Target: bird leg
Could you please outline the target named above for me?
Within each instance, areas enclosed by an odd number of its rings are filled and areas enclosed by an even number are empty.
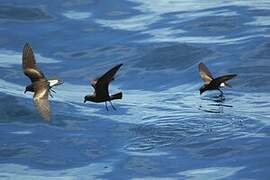
[[[54,98],[53,97],[52,92],[55,93],[57,92],[55,91],[51,88],[49,88],[49,93],[50,97]]]
[[[54,98],[50,90],[49,93],[50,97]]]
[[[57,92],[52,89],[49,90],[55,93]]]
[[[115,110],[116,112],[116,109],[113,105],[111,101],[109,101],[114,111]]]
[[[223,91],[219,89],[217,90],[219,90],[221,94],[220,93],[220,97],[223,97]]]
[[[107,111],[109,111],[106,100],[105,102],[105,106]]]

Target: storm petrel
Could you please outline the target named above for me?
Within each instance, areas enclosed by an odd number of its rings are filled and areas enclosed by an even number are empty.
[[[114,110],[116,110],[111,101],[117,99],[122,99],[122,92],[117,93],[112,95],[109,94],[109,86],[110,82],[114,80],[115,76],[116,73],[123,64],[118,64],[120,65],[117,65],[111,69],[103,75],[102,76],[91,81],[91,84],[95,91],[93,95],[88,95],[84,97],[84,103],[87,101],[89,101],[97,103],[105,102],[105,106],[107,111],[108,111],[107,101],[110,102],[111,105]]]
[[[41,115],[45,120],[50,120],[50,109],[48,99],[48,95],[51,95],[51,90],[53,93],[52,87],[59,85],[63,83],[64,82],[59,79],[55,78],[51,79],[47,79],[40,69],[37,67],[35,58],[34,53],[30,44],[26,43],[24,46],[23,51],[22,62],[22,66],[24,74],[29,77],[32,83],[30,85],[26,86],[24,93],[28,92],[26,91],[34,92],[33,99],[34,99],[34,103],[37,109]]]
[[[200,94],[208,90],[217,90],[221,92],[221,95],[223,95],[223,93],[220,88],[221,87],[231,87],[225,82],[237,76],[236,74],[231,74],[222,76],[215,78],[214,79],[211,73],[206,66],[202,63],[199,64],[199,69],[200,75],[202,79],[205,83],[204,84],[199,90],[200,90]]]

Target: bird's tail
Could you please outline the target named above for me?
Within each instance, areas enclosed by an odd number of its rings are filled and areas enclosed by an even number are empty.
[[[122,99],[122,95],[123,97],[122,92],[118,92],[120,93],[117,93],[113,95],[110,96],[111,100],[118,99]]]
[[[50,78],[49,80],[48,78],[49,86],[52,87],[57,86],[63,84],[64,83],[61,79],[57,78]]]
[[[224,83],[225,85],[225,87],[227,87],[231,88],[232,86],[226,82]]]

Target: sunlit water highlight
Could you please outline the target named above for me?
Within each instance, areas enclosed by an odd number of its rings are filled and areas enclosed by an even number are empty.
[[[267,179],[270,175],[269,167],[270,135],[270,100],[269,96],[270,80],[270,45],[269,41],[270,5],[269,1],[241,0],[200,1],[160,0],[155,2],[147,0],[95,1],[77,1],[65,0],[46,2],[28,0],[4,1],[0,6],[0,44],[0,143],[0,178],[5,179],[167,179]],[[41,119],[32,102],[32,93],[24,94],[24,87],[31,82],[22,74],[21,63],[21,51],[25,42],[30,42],[34,48],[38,65],[48,77],[61,77],[66,83],[55,88],[54,98],[50,98],[52,113],[52,121],[47,123]],[[124,63],[110,89],[113,92],[124,91],[124,99],[113,102],[118,111],[106,111],[104,104],[83,103],[84,96],[93,92],[88,81],[98,76],[117,63]],[[199,62],[205,62],[215,76],[227,73],[235,73],[239,76],[231,82],[232,88],[224,89],[225,95],[223,100],[219,96],[218,92],[209,92],[200,97],[198,89],[202,84],[197,67]]]

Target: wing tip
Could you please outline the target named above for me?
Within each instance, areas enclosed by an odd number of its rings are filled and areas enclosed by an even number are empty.
[[[35,104],[36,108],[36,109],[42,118],[47,121],[50,121],[50,110],[46,110],[42,109],[42,106],[41,108],[38,101],[34,99]]]
[[[44,121],[49,122],[51,120],[50,115],[51,114],[44,114],[41,112],[39,112],[39,113],[41,117]]]
[[[204,65],[203,61],[202,63],[201,61],[199,64],[200,67],[200,65]]]
[[[43,116],[43,119],[48,122],[50,121],[50,116],[47,117]]]
[[[28,42],[27,41],[24,45],[24,49],[23,47],[24,50],[30,48],[32,48],[30,43]]]
[[[199,70],[201,70],[205,68],[207,68],[205,64],[202,62],[200,62],[198,66]]]
[[[202,62],[201,61],[198,65],[199,67],[205,64]]]
[[[123,63],[121,63],[115,66],[116,67],[121,68],[119,67],[123,66]]]
[[[109,73],[111,71],[115,71],[115,73],[118,71],[123,64],[124,63],[121,63],[115,66],[110,70],[109,69]]]
[[[23,48],[23,57],[22,55],[23,61],[25,61],[29,58],[29,54],[31,57],[31,53],[33,56],[33,52],[32,47],[30,43],[26,42]]]
[[[238,76],[237,74],[230,74],[229,76],[232,78],[234,78]]]
[[[50,121],[50,112],[43,112],[42,110],[38,110],[42,118],[47,121]]]

